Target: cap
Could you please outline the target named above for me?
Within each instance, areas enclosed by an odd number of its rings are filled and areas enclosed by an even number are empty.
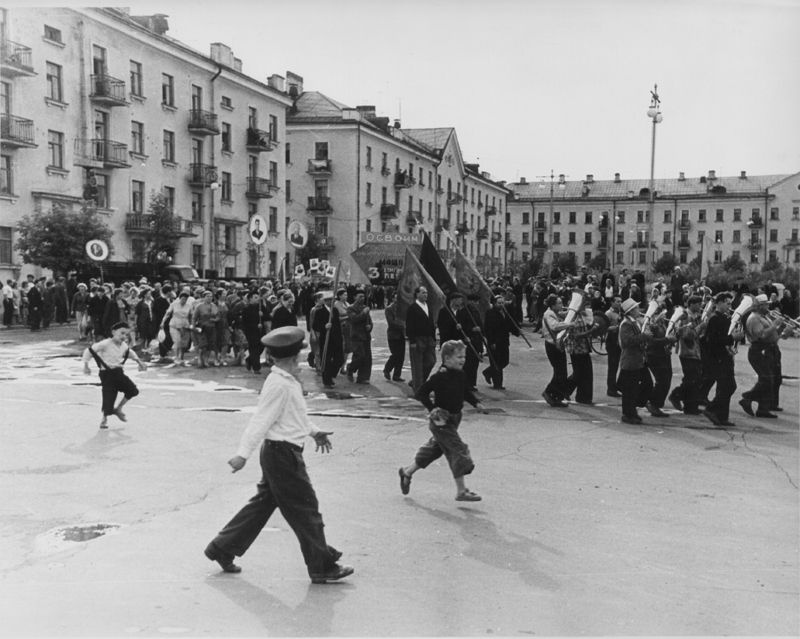
[[[636,301],[630,298],[628,298],[622,302],[621,307],[622,312],[627,315],[630,311],[639,306]]]
[[[317,292],[316,294],[320,299],[324,300],[328,300],[333,299],[334,296],[333,291],[328,289],[329,290],[322,290]]]
[[[760,294],[755,297],[754,301],[758,304],[763,303],[768,303],[769,299],[767,295],[765,294]]]
[[[148,283],[148,279],[146,277],[142,277],[138,282],[141,286],[141,284],[146,284]]]
[[[293,326],[285,326],[271,331],[261,339],[269,354],[277,359],[292,357],[301,351],[306,345],[303,341],[305,334],[303,329]]]

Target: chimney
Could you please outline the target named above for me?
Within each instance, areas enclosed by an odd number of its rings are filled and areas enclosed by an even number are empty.
[[[290,71],[287,71],[286,77],[288,93],[291,97],[296,98],[300,96],[303,92],[303,78],[300,76]]]
[[[396,118],[395,120],[394,118],[394,128],[396,129],[400,129],[401,127],[401,120]]]
[[[234,57],[233,62],[234,60],[234,70],[240,72],[242,72],[242,60],[239,58]]]
[[[708,179],[711,180],[715,180],[716,178],[715,174],[715,170],[709,170],[708,173]]]
[[[527,184],[527,181],[525,177],[520,177],[519,185],[523,185]]]
[[[158,35],[163,35],[168,31],[169,27],[166,14],[155,14],[150,16],[129,16],[132,20],[154,33]],[[129,13],[129,8],[126,8],[125,13]]]
[[[268,86],[280,92],[285,92],[285,81],[284,77],[278,74],[273,74],[267,79]]]
[[[614,181],[615,183],[619,183],[621,182],[621,178],[620,173],[618,173],[618,172],[614,174]]]
[[[685,181],[685,173],[683,172],[679,172],[678,182],[679,181]]]
[[[373,105],[358,105],[355,109],[362,114],[364,118],[369,119],[374,119],[376,116],[376,107]]]
[[[742,170],[740,173],[740,179],[747,179],[746,171]]]
[[[220,64],[233,68],[234,66],[234,58],[232,50],[230,47],[222,43],[216,42],[218,43],[211,43],[210,48],[210,55],[211,59]]]
[[[593,183],[593,174],[588,174],[587,173],[585,182],[589,184]]]

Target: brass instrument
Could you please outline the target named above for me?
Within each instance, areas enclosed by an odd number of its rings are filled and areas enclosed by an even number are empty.
[[[731,335],[736,329],[741,327],[743,316],[751,309],[755,302],[755,300],[753,296],[749,294],[745,294],[739,304],[733,312],[731,316],[731,323],[728,331],[728,335]]]
[[[658,310],[660,305],[659,301],[655,300],[651,300],[645,313],[641,326],[642,330],[645,330],[647,326],[652,320]]]
[[[564,322],[568,324],[573,324],[583,304],[585,295],[582,291],[573,291]],[[571,325],[560,331],[556,337],[555,342],[558,347],[563,347],[564,340],[571,329]]]
[[[781,321],[786,324],[796,329],[800,329],[800,319],[794,319],[787,315],[774,309],[767,312],[767,316],[771,318],[774,321]]]
[[[706,321],[709,317],[713,308],[714,304],[714,300],[712,297],[707,303],[702,313],[701,318],[701,322]]]
[[[672,315],[669,320],[665,334],[665,337],[669,337],[674,330],[677,322],[681,320],[686,313],[685,309],[681,306],[677,306],[674,310]]]

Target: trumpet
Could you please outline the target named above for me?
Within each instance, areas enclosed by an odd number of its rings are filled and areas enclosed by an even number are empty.
[[[796,329],[800,329],[800,319],[794,319],[787,315],[774,309],[767,312],[767,316],[774,321],[781,321],[786,324]]]

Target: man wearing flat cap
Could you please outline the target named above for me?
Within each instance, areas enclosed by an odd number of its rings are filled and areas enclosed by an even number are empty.
[[[753,307],[745,323],[745,333],[750,345],[748,352],[748,360],[757,375],[757,381],[754,387],[743,394],[739,404],[748,415],[764,418],[774,418],[778,417],[770,410],[779,410],[778,399],[780,379],[780,351],[778,345],[783,326],[782,320],[772,320],[768,315],[769,297],[765,294],[759,294],[755,298]],[[752,402],[757,402],[757,409],[754,414]]]
[[[306,436],[313,437],[318,451],[330,452],[329,432],[320,430],[309,421],[302,387],[299,381],[299,354],[303,347],[304,331],[297,327],[287,326],[271,331],[261,339],[274,363],[260,393],[257,409],[242,437],[236,455],[228,461],[234,472],[241,470],[254,450],[259,446],[262,475],[256,494],[231,520],[204,550],[208,559],[218,562],[224,572],[237,573],[242,569],[233,562],[234,558],[244,554],[267,523],[276,507],[297,536],[312,583],[325,583],[343,578],[353,573],[353,567],[337,564],[342,553],[327,544],[322,517],[319,511],[317,498],[303,461],[303,446]]]
[[[643,421],[638,414],[637,407],[644,407],[647,402],[652,391],[652,380],[645,364],[645,345],[653,338],[648,334],[643,332],[638,320],[641,314],[641,309],[635,300],[628,298],[622,302],[621,309],[623,316],[619,329],[619,336],[620,354],[618,387],[622,394],[622,422],[630,424],[639,424]]]

